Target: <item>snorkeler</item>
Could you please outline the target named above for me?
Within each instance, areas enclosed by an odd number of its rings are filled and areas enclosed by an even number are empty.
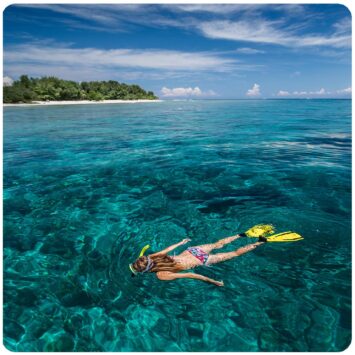
[[[211,283],[218,286],[224,286],[223,281],[217,281],[202,275],[195,273],[181,273],[181,271],[192,269],[198,266],[205,265],[210,265],[226,261],[244,254],[267,242],[286,242],[295,241],[303,239],[301,236],[293,232],[285,232],[265,237],[265,235],[275,232],[272,225],[257,225],[245,232],[222,239],[214,243],[190,247],[178,255],[169,257],[168,253],[178,247],[192,241],[189,239],[184,239],[180,242],[170,246],[164,250],[145,256],[143,254],[149,247],[148,245],[143,248],[138,259],[129,266],[133,276],[139,273],[156,273],[157,278],[164,281],[173,280],[180,278],[186,278],[195,279]],[[255,237],[260,239],[256,242],[240,248],[234,251],[214,254],[209,254],[215,249],[219,249],[232,242],[237,239],[244,237]]]

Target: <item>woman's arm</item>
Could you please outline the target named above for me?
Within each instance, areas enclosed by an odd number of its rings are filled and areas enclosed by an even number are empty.
[[[166,254],[178,247],[182,245],[187,243],[188,242],[192,240],[187,238],[185,239],[184,239],[180,242],[172,245],[163,250],[153,254],[150,255],[152,256],[164,255]]]
[[[217,281],[202,275],[193,273],[175,273],[171,272],[161,271],[162,272],[157,272],[156,276],[157,274],[158,279],[166,281],[173,280],[180,278],[188,278],[195,279],[211,283],[218,286],[224,286],[224,285],[223,281]]]

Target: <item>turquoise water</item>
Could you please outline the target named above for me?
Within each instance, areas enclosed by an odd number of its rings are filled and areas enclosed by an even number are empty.
[[[4,108],[4,343],[8,349],[19,351],[341,351],[349,345],[351,334],[351,100],[261,100],[257,101],[197,101],[118,105],[95,105]],[[243,256],[209,268],[203,267],[195,271],[218,280],[224,280],[225,287],[218,287],[195,280],[159,281],[153,274],[131,278],[128,265],[147,242],[156,251],[189,236],[194,245],[210,242],[245,230],[257,223],[273,223],[278,231],[293,230],[303,235],[305,240],[295,243],[269,243]],[[252,241],[243,239],[228,245],[225,250],[233,250]]]

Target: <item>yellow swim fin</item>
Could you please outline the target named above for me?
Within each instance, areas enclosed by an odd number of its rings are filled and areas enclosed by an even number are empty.
[[[259,224],[260,225],[256,225],[245,232],[245,236],[257,238],[260,236],[264,236],[268,234],[274,233],[274,228],[271,224],[267,225]]]
[[[305,239],[302,236],[294,232],[288,231],[286,232],[284,232],[277,234],[272,235],[268,237],[266,237],[268,243],[269,242],[292,242],[301,240]]]

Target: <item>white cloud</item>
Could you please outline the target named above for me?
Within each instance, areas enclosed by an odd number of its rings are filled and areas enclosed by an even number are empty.
[[[12,85],[14,80],[10,77],[9,76],[5,76],[3,79],[3,86],[10,86]]]
[[[15,6],[29,8],[40,9],[54,12],[69,16],[99,24],[106,27],[111,26],[116,26],[120,24],[121,13],[122,11],[122,7],[113,5],[105,4],[83,4],[85,5],[77,4],[18,4]],[[133,5],[129,5],[124,8],[125,12],[136,9],[138,8]]]
[[[339,94],[350,94],[352,93],[352,89],[351,87],[347,87],[349,88],[342,89],[335,91]]]
[[[164,5],[170,10],[176,10],[183,11],[191,13],[198,12],[207,12],[213,14],[223,15],[228,16],[237,13],[244,15],[256,16],[254,14],[259,14],[264,10],[269,10],[280,12],[286,15],[291,16],[299,15],[304,13],[304,7],[301,5],[284,4],[280,5],[250,4],[176,4],[172,5]]]
[[[176,4],[172,5],[164,5],[171,10],[178,10],[186,12],[208,12],[218,14],[228,14],[241,11],[244,8],[240,5],[234,4]]]
[[[276,95],[282,97],[290,96],[293,97],[331,97],[342,96],[346,96],[350,95],[352,92],[351,86],[347,88],[333,91],[327,91],[323,88],[320,89],[315,91],[294,91],[291,93],[287,91],[280,90]]]
[[[290,74],[290,76],[291,78],[298,77],[302,74],[301,73],[300,71],[296,71]]]
[[[310,94],[313,95],[322,95],[326,94],[326,92],[324,88],[321,88],[320,90],[312,92],[311,90]]]
[[[164,97],[182,97],[195,96],[199,97],[206,96],[213,96],[217,94],[212,90],[206,91],[208,92],[203,92],[199,87],[191,88],[193,87],[189,87],[183,88],[185,87],[179,87],[170,89],[166,87],[161,88],[161,93],[162,93]]]
[[[223,66],[232,64],[232,60],[219,57],[215,55],[204,52],[185,52],[169,50],[131,49],[114,49],[106,50],[91,48],[81,48],[45,47],[26,45],[21,45],[5,51],[5,59],[12,62],[25,62],[49,64],[62,64],[74,65],[76,64],[85,65],[128,67],[136,67],[156,69],[197,70],[212,70],[217,71]]]
[[[331,94],[330,92],[326,92],[324,88],[319,89],[321,90],[313,91],[294,91],[293,94],[295,96],[323,96],[327,94]]]
[[[333,25],[336,31],[336,33],[342,34],[351,32],[351,17],[346,17],[344,18],[343,18],[334,24]]]
[[[277,94],[277,96],[284,96],[282,97],[286,96],[288,96],[291,94],[287,91],[280,90]]]
[[[253,96],[251,97],[260,96],[261,92],[260,91],[260,85],[255,83],[252,88],[247,91],[246,94],[248,96]]]
[[[304,95],[308,95],[308,92],[306,91],[299,91],[301,92],[297,91],[295,91],[294,90],[293,95],[300,96]]]
[[[297,33],[297,31],[304,30],[312,22],[316,26],[317,17],[303,5],[291,4],[274,5],[256,4],[162,4],[158,5],[144,4],[20,4],[16,6],[33,8],[56,12],[60,15],[53,21],[66,23],[71,27],[99,31],[108,31],[112,32],[121,31],[130,31],[137,25],[144,25],[150,27],[175,27],[198,31],[207,37],[259,43],[279,44],[284,46],[295,47],[325,46],[337,48],[344,47],[351,47],[351,19],[349,15],[328,26],[334,32],[328,35],[316,33],[312,34]],[[271,21],[264,19],[266,11],[273,11],[279,14],[275,17],[283,19]],[[303,18],[303,25],[295,25],[294,21],[289,22],[292,17]],[[210,21],[200,19],[202,13],[207,14]],[[179,11],[179,16],[172,16],[172,12]],[[234,20],[237,13],[242,20]],[[166,13],[162,13],[162,7]]]
[[[30,44],[17,45],[6,48],[4,52],[4,65],[8,73],[12,76],[17,76],[24,73],[31,75],[43,75],[48,72],[57,75],[60,69],[68,75],[72,75],[74,80],[82,72],[99,72],[119,70],[125,68],[137,70],[144,69],[159,71],[171,71],[198,72],[204,71],[215,72],[229,71],[237,65],[233,59],[225,58],[217,54],[205,52],[187,52],[172,50],[142,49],[112,49],[82,48],[74,48],[63,45],[43,45],[34,43]]]
[[[265,51],[253,48],[243,47],[244,48],[239,48],[235,50],[236,53],[245,54],[252,54],[265,53]]]
[[[264,43],[275,44],[292,47],[320,46],[343,47],[351,47],[351,36],[349,32],[343,33],[336,31],[333,35],[327,36],[307,34],[308,35],[296,34],[294,30],[286,28],[282,21],[269,21],[261,20],[242,20],[238,21],[222,20],[217,20],[199,23],[199,28],[206,37],[218,39],[224,39],[236,41],[246,41],[258,43]]]

